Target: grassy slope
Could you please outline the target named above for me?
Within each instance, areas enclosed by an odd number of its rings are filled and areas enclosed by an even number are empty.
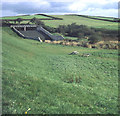
[[[85,113],[89,114],[90,113],[117,113],[118,109],[117,110],[117,106],[118,88],[117,90],[118,82],[118,75],[117,71],[118,69],[117,50],[104,50],[90,49],[78,47],[65,46],[57,45],[46,44],[44,43],[40,44],[39,42],[30,40],[26,40],[19,37],[8,28],[3,28],[3,78],[2,76],[3,82],[3,113],[10,113],[17,114],[15,113],[21,114],[25,112],[28,108],[32,108],[27,114],[53,113],[57,114],[62,113],[62,114],[67,113],[81,113],[79,114]],[[81,57],[77,55],[73,56],[67,54],[75,50],[80,51],[80,54],[85,53],[90,53],[93,55],[89,57]],[[80,83],[66,83],[71,78],[80,78]]]
[[[113,30],[117,30],[118,28],[118,23],[114,22],[103,21],[99,20],[91,19],[83,17],[78,16],[74,16],[62,15],[52,15],[59,18],[63,18],[63,20],[44,20],[45,24],[47,24],[49,26],[54,27],[58,27],[60,25],[65,25],[73,23],[76,23],[80,25],[86,25],[91,27],[100,28],[104,28]]]
[[[15,19],[20,18],[27,19],[31,19],[35,17],[38,18],[51,18],[49,17],[48,17],[40,15],[31,15],[29,16],[18,16],[6,17],[0,17],[0,19]]]
[[[87,18],[78,16],[62,15],[50,15],[53,16],[60,18],[63,18],[63,20],[44,20],[45,24],[52,27],[58,27],[60,25],[67,25],[72,23],[76,23],[80,25],[86,25],[91,27],[100,28],[104,28],[112,30],[118,30],[118,23],[114,22],[104,21],[92,19]],[[15,19],[20,18],[27,19],[31,19],[35,17],[38,18],[51,18],[49,17],[48,17],[40,15],[31,15],[29,16],[22,16],[6,17],[0,17],[0,19]],[[22,23],[25,23],[29,21],[27,21],[22,21]],[[106,19],[110,19],[110,20],[112,19],[107,17]],[[100,18],[102,18],[101,16]]]
[[[101,19],[114,20],[114,18],[110,17],[105,17],[93,16],[89,16],[91,17]]]

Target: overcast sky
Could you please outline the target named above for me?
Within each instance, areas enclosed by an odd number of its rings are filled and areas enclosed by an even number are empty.
[[[25,14],[43,13],[50,14],[69,14],[73,13],[77,14],[90,15],[105,16],[118,17],[118,1],[120,0],[2,0],[2,16],[11,16]]]

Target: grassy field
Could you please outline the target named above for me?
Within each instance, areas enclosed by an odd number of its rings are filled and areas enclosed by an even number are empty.
[[[118,23],[114,22],[103,21],[99,20],[91,19],[83,17],[78,16],[64,15],[51,15],[59,18],[63,18],[63,20],[44,20],[45,24],[52,27],[58,27],[60,25],[66,25],[74,23],[81,25],[86,25],[90,27],[101,28],[103,28],[113,30],[117,30],[118,28]]]
[[[65,36],[59,33],[51,33],[54,35],[58,36],[62,36],[66,39],[75,40],[79,39],[77,37],[73,37]]]
[[[105,21],[93,19],[91,19],[79,16],[65,15],[50,15],[58,18],[63,18],[63,20],[43,20],[44,23],[49,26],[54,27],[58,27],[60,25],[66,25],[74,23],[81,25],[86,25],[90,27],[98,28],[102,28],[112,30],[118,30],[118,23],[114,22]],[[21,16],[5,17],[0,17],[0,19],[15,19],[20,18],[27,19],[31,19],[35,17],[38,18],[50,18],[50,17],[39,15],[32,15],[28,16]],[[112,18],[110,18],[106,17],[106,19],[112,20]],[[22,21],[22,23],[26,23],[29,21]],[[102,18],[104,17],[99,17]],[[97,18],[96,16],[95,18]]]
[[[93,16],[89,16],[91,17],[101,19],[114,20],[114,18],[110,17],[105,17]]]
[[[110,17],[98,16],[93,16],[81,15],[83,16],[87,16],[87,18],[94,18],[101,19],[114,20],[119,18]],[[81,17],[81,16],[80,15],[80,17]]]
[[[30,15],[28,16],[17,16],[5,17],[0,17],[0,19],[15,19],[20,18],[27,19],[31,19],[35,17],[36,18],[51,18],[46,16],[40,15]]]
[[[36,41],[31,40],[23,39],[19,37],[7,27],[4,27],[2,32],[3,36],[2,41],[3,50],[2,54],[3,64],[2,74],[3,102],[3,114],[23,114],[29,109],[28,114],[74,114],[118,114],[118,105],[117,101],[118,95],[118,50],[113,50],[91,49],[79,47],[66,46],[49,44],[45,43],[40,43]],[[79,55],[67,55],[76,49],[79,53]],[[84,53],[89,53],[92,55],[89,57],[83,57],[80,55]]]

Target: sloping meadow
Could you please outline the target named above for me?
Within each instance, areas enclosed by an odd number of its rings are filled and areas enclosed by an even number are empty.
[[[3,27],[3,39],[2,37],[3,44],[3,50],[2,54],[3,64],[2,80],[3,94],[3,114],[25,114],[26,111],[28,115],[29,114],[67,114],[65,113],[72,114],[118,114],[118,105],[117,101],[118,95],[118,50],[105,50],[91,49],[79,47],[56,45],[45,43],[40,43],[36,41],[31,40],[23,39],[19,37],[13,32],[8,28]],[[77,51],[80,53],[77,55],[67,55],[72,52]],[[91,55],[88,57],[84,57],[81,55],[85,53],[89,53]]]

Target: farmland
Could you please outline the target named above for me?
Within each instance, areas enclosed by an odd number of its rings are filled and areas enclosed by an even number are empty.
[[[70,24],[75,23],[79,25],[86,25],[90,27],[98,28],[102,28],[112,30],[118,30],[118,23],[114,22],[111,22],[99,20],[91,19],[83,17],[78,16],[66,15],[51,15],[59,18],[63,18],[63,20],[44,20],[44,23],[49,26],[54,27],[58,27],[60,25],[66,25]]]
[[[49,18],[47,16],[37,15],[25,15],[27,16],[22,15],[24,16],[18,16],[6,17],[1,17],[0,19],[15,19],[20,18],[27,19],[31,19],[35,17],[36,18],[45,18],[43,19]]]
[[[21,38],[17,35],[8,27],[3,27],[2,34],[3,35],[2,39],[3,53],[2,51],[3,67],[2,72],[3,104],[3,114],[24,114],[29,108],[28,114],[117,114],[118,112],[118,58],[118,50],[113,50],[93,49],[71,46],[56,45],[44,43],[40,43],[36,41],[24,39]],[[64,19],[59,21],[44,21],[47,25],[55,27],[61,24],[68,24],[73,22],[77,22],[79,24],[86,24],[89,26],[98,26],[98,28],[102,28],[117,29],[117,23],[100,21],[93,21],[93,19],[87,19],[79,17],[78,18],[69,16],[57,16]],[[80,53],[77,55],[67,55],[73,51],[77,51]],[[82,57],[82,53],[89,53],[92,55],[89,57]]]
[[[90,27],[98,28],[102,28],[110,30],[118,30],[118,23],[116,22],[112,22],[99,20],[93,19],[88,18],[75,15],[44,15],[46,16],[42,15],[22,15],[24,16],[20,16],[6,17],[1,17],[0,19],[7,20],[14,20],[18,18],[20,18],[25,19],[20,23],[24,24],[22,23],[27,23],[29,22],[28,19],[31,19],[35,17],[35,18],[42,19],[52,19],[52,18],[53,17],[53,19],[53,20],[43,20],[43,22],[47,25],[51,27],[55,27],[55,28],[59,26],[60,25],[66,25],[70,24],[75,23],[79,25],[86,25]],[[113,20],[113,18],[109,18],[101,17],[89,16],[91,17],[100,19],[104,19]],[[60,18],[63,20],[54,20],[54,17],[55,18]],[[53,16],[52,17],[51,17],[48,16]],[[15,22],[13,21],[12,21],[10,22]]]
[[[98,16],[94,16],[82,15],[71,15],[73,16],[77,16],[84,17],[92,19],[100,20],[113,22],[117,22],[119,19],[120,18],[108,17]]]
[[[114,18],[110,17],[104,17],[94,16],[90,16],[94,18],[103,19],[114,20]]]

